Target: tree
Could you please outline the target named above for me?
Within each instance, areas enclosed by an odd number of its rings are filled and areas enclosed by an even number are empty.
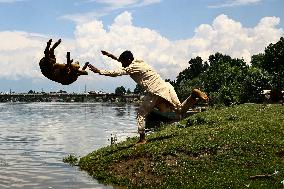
[[[284,79],[283,81],[284,75],[284,39],[282,36],[279,41],[277,43],[273,44],[272,43],[268,46],[265,48],[265,52],[257,55],[252,56],[251,64],[254,67],[262,69],[266,71],[270,74],[271,78],[271,85],[270,89],[279,90],[281,90],[280,91],[284,89]]]
[[[134,90],[134,94],[144,94],[144,89],[138,84],[137,84]]]
[[[197,57],[192,59],[188,62],[190,65],[190,66],[181,72],[179,74],[177,77],[176,84],[181,84],[179,83],[186,82],[188,80],[190,80],[197,77],[202,73],[208,68],[208,64],[205,62],[204,64],[203,61],[201,58],[202,57]]]
[[[184,101],[190,95],[192,91],[192,89],[197,88],[203,90],[204,90],[204,84],[200,77],[196,77],[196,78],[189,80],[184,81],[178,85],[175,85],[175,90],[180,100],[180,101]]]
[[[32,90],[30,90],[29,89],[28,94],[34,94],[36,92]]]
[[[263,65],[264,63],[264,53],[259,53],[261,54],[253,55],[251,58],[251,66],[253,67],[260,68],[265,70]]]
[[[210,98],[212,100],[226,105],[237,104],[242,103],[246,101],[242,95],[244,91],[243,82],[246,75],[248,71],[248,67],[243,59],[234,59],[227,55],[223,55],[220,53],[216,53],[215,55],[211,55],[209,58],[210,65],[208,69],[204,75],[202,79],[205,85],[205,89],[209,94],[214,93],[214,97],[219,99]]]
[[[282,36],[278,42],[274,44],[270,44],[265,50],[264,56],[264,60],[262,66],[262,68],[272,75],[272,88],[282,90],[284,87],[284,43],[284,39]]]
[[[215,66],[216,64],[220,64],[220,62],[226,62],[227,65],[228,63],[231,67],[233,66],[241,68],[247,67],[246,62],[242,59],[233,59],[228,55],[224,55],[218,52],[213,55],[210,55],[209,58],[210,66]]]
[[[227,55],[224,55],[220,53],[216,53],[216,54],[209,56],[209,62],[202,63],[202,59],[197,57],[188,61],[192,63],[190,67],[181,72],[177,78],[177,80],[175,88],[180,99],[185,99],[190,93],[193,88],[198,88],[204,91],[209,94],[210,102],[217,103],[221,103],[227,105],[236,104],[241,103],[247,101],[242,94],[244,93],[244,89],[243,82],[249,68],[246,64],[243,59],[234,59]]]
[[[261,91],[265,89],[271,89],[274,91],[278,92],[284,89],[284,39],[282,36],[277,43],[269,45],[265,50],[265,52],[257,55],[253,55],[251,61],[251,67],[249,67],[243,59],[234,59],[229,56],[218,53],[209,56],[208,62],[203,63],[201,58],[197,57],[189,61],[190,66],[178,74],[176,81],[173,84],[180,99],[187,97],[192,88],[199,88],[207,93],[210,99],[210,103],[216,104],[217,103],[228,105],[249,102],[259,102],[261,99]]]
[[[124,95],[126,93],[126,89],[122,86],[118,87],[115,89],[115,94],[118,95]]]
[[[265,89],[269,89],[271,86],[271,78],[270,74],[266,71],[260,68],[254,67],[250,67],[247,74],[244,79],[243,84],[244,88],[243,99],[246,99],[246,102],[261,102],[262,100],[261,92]]]
[[[130,89],[128,88],[129,89],[125,92],[128,94],[131,94],[132,93]]]

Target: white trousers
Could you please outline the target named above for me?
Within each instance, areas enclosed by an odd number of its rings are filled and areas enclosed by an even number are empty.
[[[160,98],[162,97],[152,94],[148,94],[142,99],[142,103],[139,108],[137,114],[137,119],[138,133],[141,134],[145,133],[145,121],[146,117],[151,110],[156,106],[158,101],[163,98]]]
[[[138,133],[141,134],[145,133],[145,120],[147,115],[160,103],[166,100],[163,99],[163,98],[157,95],[149,93],[144,97],[140,106],[137,113],[137,119]],[[195,104],[196,100],[197,99],[193,96],[191,95],[181,104],[179,104],[175,106],[169,103],[167,103],[167,106],[169,106],[171,110],[175,111],[178,115],[181,115],[185,113],[191,107]]]

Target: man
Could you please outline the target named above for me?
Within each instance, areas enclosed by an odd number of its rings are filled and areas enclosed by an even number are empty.
[[[87,62],[84,67],[80,70],[79,62],[77,62],[73,63],[73,60],[70,60],[70,52],[67,52],[67,64],[61,64],[56,62],[56,58],[54,52],[55,48],[61,43],[61,39],[60,39],[50,48],[51,42],[52,44],[52,39],[50,39],[47,43],[47,45],[44,52],[44,56],[40,61],[39,63],[42,74],[46,77],[51,80],[62,84],[63,85],[68,85],[72,83],[77,80],[78,76],[82,75],[86,75],[88,74],[85,70],[87,67]]]
[[[185,113],[191,107],[196,103],[197,97],[207,102],[208,98],[207,95],[197,89],[193,90],[191,95],[181,104],[172,85],[170,83],[166,82],[147,64],[141,60],[134,60],[133,54],[129,51],[124,51],[118,58],[111,54],[105,51],[102,51],[102,54],[112,58],[113,59],[121,62],[123,68],[119,69],[115,71],[101,70],[97,68],[90,64],[88,66],[90,70],[101,75],[109,76],[114,77],[124,75],[130,75],[130,77],[144,89],[149,93],[143,98],[143,101],[139,108],[137,113],[137,117],[138,133],[140,134],[140,138],[137,144],[146,144],[145,131],[145,119],[147,115],[153,108],[157,107],[161,111],[174,111],[178,114],[181,115]]]

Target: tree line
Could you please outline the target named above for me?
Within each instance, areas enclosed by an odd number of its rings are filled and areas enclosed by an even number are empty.
[[[198,88],[206,92],[209,96],[211,105],[224,105],[229,106],[234,104],[249,103],[258,103],[263,101],[261,94],[262,90],[284,91],[284,39],[282,36],[279,41],[274,44],[271,44],[266,47],[263,53],[252,56],[250,64],[248,64],[242,59],[236,58],[232,58],[229,56],[218,52],[209,56],[208,60],[204,61],[201,57],[195,57],[188,61],[189,66],[178,74],[175,80],[166,79],[166,81],[170,82],[174,87],[180,100],[183,101],[190,95],[193,88]],[[118,94],[131,93],[130,89],[127,90],[122,86],[116,88],[115,93]],[[133,92],[134,94],[143,94],[144,92],[142,88],[137,84]]]
[[[231,58],[230,56],[219,53],[215,53],[214,55],[210,55],[208,61],[203,61],[201,57],[192,58],[189,62],[189,67],[179,73],[175,81],[171,81],[169,80],[174,87],[180,99],[183,100],[187,98],[193,88],[199,88],[207,93],[209,96],[211,104],[222,104],[228,106],[234,104],[263,102],[261,94],[262,90],[282,91],[284,88],[284,39],[282,36],[277,43],[268,45],[265,49],[264,53],[257,54],[252,56],[250,64],[247,64],[243,59]]]

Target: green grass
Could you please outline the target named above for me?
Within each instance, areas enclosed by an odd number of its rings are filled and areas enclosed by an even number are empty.
[[[131,138],[124,142],[97,150],[80,159],[79,164],[80,168],[86,171],[91,175],[102,183],[129,188],[284,188],[284,184],[280,183],[284,180],[284,106],[278,105],[267,105],[246,104],[237,106],[219,109],[211,109],[205,112],[200,113],[183,120],[176,124],[162,126],[160,130],[148,136],[148,144],[135,147],[134,145],[138,138]]]

